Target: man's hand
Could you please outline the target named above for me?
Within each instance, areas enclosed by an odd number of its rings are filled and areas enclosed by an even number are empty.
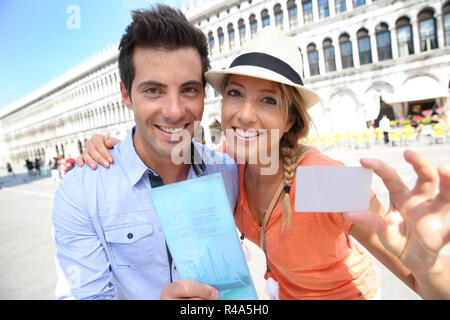
[[[86,148],[82,154],[77,157],[76,161],[78,166],[82,167],[85,163],[91,168],[95,170],[97,167],[97,163],[100,163],[102,166],[107,167],[114,161],[111,155],[108,150],[113,148],[115,144],[119,144],[120,140],[107,136],[95,134],[86,142]]]
[[[219,293],[217,289],[207,284],[202,283],[194,280],[188,279],[182,279],[169,284],[165,286],[162,290],[161,295],[161,299],[168,300],[217,300],[219,296]]]

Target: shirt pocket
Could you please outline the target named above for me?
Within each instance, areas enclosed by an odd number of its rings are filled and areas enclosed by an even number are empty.
[[[122,227],[112,230],[105,231],[105,239],[113,261],[117,268],[131,268],[135,269],[147,264],[151,260],[154,255],[153,238],[153,229],[151,224],[142,224],[140,225],[135,225]]]

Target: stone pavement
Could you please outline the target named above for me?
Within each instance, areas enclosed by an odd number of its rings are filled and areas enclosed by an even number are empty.
[[[53,202],[53,197],[57,186],[49,177],[41,178],[30,178],[25,174],[18,174],[14,177],[2,177],[0,187],[0,240],[0,299],[54,299],[54,290],[56,279],[54,264],[55,249],[53,243],[51,233],[51,213]]]
[[[30,178],[24,173],[14,177],[0,176],[0,299],[54,299],[54,290],[56,279],[54,264],[55,249],[52,240],[50,223],[53,200],[53,196],[57,186],[49,177],[38,177]],[[402,157],[403,148],[395,147],[376,146],[370,149],[352,150],[345,148],[323,151],[334,158],[342,161],[347,165],[359,165],[358,158],[367,157],[376,157],[382,159],[398,170],[405,182],[411,187],[415,182],[415,173]],[[393,275],[372,256],[380,277],[382,299],[420,299],[417,295]],[[265,269],[265,258],[260,249],[246,240],[252,255],[249,266],[260,299],[268,299],[264,291],[265,283],[263,277]],[[441,163],[450,163],[450,145],[419,145],[411,148],[426,155],[435,166]],[[386,191],[380,179],[374,175],[372,187],[383,205],[387,209],[389,201]],[[443,255],[450,259],[450,244],[441,251]],[[450,214],[445,221],[450,224]]]

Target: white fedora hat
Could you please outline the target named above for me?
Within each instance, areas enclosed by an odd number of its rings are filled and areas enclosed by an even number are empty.
[[[224,81],[227,75],[235,74],[258,78],[281,83],[295,87],[301,95],[307,109],[319,102],[320,98],[317,93],[304,87],[302,79],[300,75],[302,72],[302,61],[299,49],[293,40],[277,28],[268,26],[263,29],[258,33],[257,37],[250,42],[234,60],[228,69],[218,70],[211,70],[205,73],[205,77],[212,87],[223,96],[226,83]]]

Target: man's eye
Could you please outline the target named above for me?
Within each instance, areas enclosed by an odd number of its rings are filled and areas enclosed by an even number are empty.
[[[198,89],[194,87],[188,87],[184,89],[185,92],[190,93],[194,93],[198,92]]]
[[[158,89],[156,88],[148,88],[144,90],[146,91],[145,92],[148,94],[152,95],[156,95],[158,93]]]
[[[262,103],[263,102],[267,104],[276,105],[277,103],[277,102],[274,98],[270,97],[265,97],[262,99]]]
[[[232,89],[228,91],[227,94],[229,96],[235,97],[239,97],[243,95],[237,90],[233,89]]]

